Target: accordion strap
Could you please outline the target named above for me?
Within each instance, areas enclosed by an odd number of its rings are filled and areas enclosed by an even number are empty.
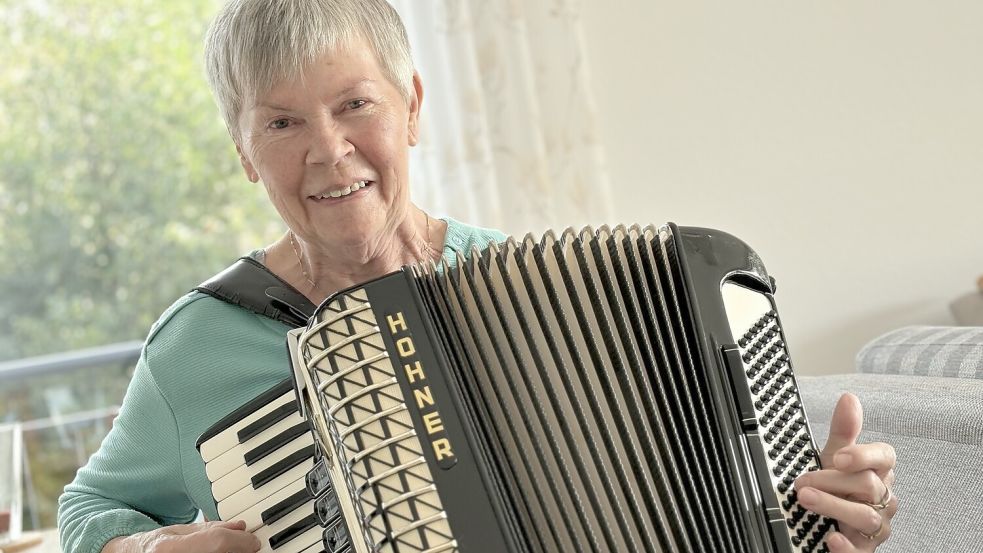
[[[196,287],[195,290],[256,313],[284,323],[294,328],[307,325],[308,319],[314,314],[316,306],[294,288],[273,273],[261,263],[251,257],[246,256],[239,259],[231,266]]]

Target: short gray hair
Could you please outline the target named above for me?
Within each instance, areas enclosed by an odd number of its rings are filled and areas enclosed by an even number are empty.
[[[234,140],[239,140],[238,118],[246,104],[267,93],[282,80],[297,77],[324,52],[351,44],[359,38],[364,39],[373,50],[384,76],[399,90],[405,99],[409,99],[414,69],[407,34],[398,14],[386,0],[230,0],[221,10],[210,26],[205,39],[205,68],[208,81],[225,122]]]

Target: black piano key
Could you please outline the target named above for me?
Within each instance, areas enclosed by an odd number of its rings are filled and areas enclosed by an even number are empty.
[[[275,550],[317,525],[317,516],[313,513],[308,516],[300,520],[270,537],[269,542],[271,548]]]
[[[285,457],[252,477],[251,482],[255,490],[296,466],[302,462],[314,456],[315,446],[312,444]]]
[[[197,440],[196,447],[200,448],[202,444],[235,425],[251,414],[274,401],[281,396],[294,390],[293,378],[286,378],[275,386],[240,407],[207,429]]]
[[[302,489],[294,494],[266,510],[261,513],[261,520],[266,525],[271,525],[285,516],[311,499],[311,497],[306,489]]]
[[[237,435],[240,445],[266,430],[298,410],[298,405],[295,400],[281,406],[238,431]]]
[[[307,422],[303,421],[294,426],[266,442],[247,452],[244,456],[245,464],[251,465],[287,444],[310,430]]]

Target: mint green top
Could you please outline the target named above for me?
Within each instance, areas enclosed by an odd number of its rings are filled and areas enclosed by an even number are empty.
[[[58,522],[64,553],[98,553],[110,539],[194,520],[200,509],[209,520],[219,520],[202,461],[194,445],[198,437],[218,420],[290,375],[285,348],[286,325],[197,292],[189,293],[170,306],[150,330],[119,413],[101,447],[78,472],[59,499]],[[454,249],[464,251],[506,239],[502,232],[469,226],[449,218],[444,253],[451,262]]]

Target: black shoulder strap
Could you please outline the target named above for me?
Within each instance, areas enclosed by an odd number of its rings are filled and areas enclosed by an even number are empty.
[[[199,285],[196,290],[226,302],[295,327],[305,326],[317,307],[294,288],[282,280],[263,265],[251,257],[242,257],[231,266]]]

